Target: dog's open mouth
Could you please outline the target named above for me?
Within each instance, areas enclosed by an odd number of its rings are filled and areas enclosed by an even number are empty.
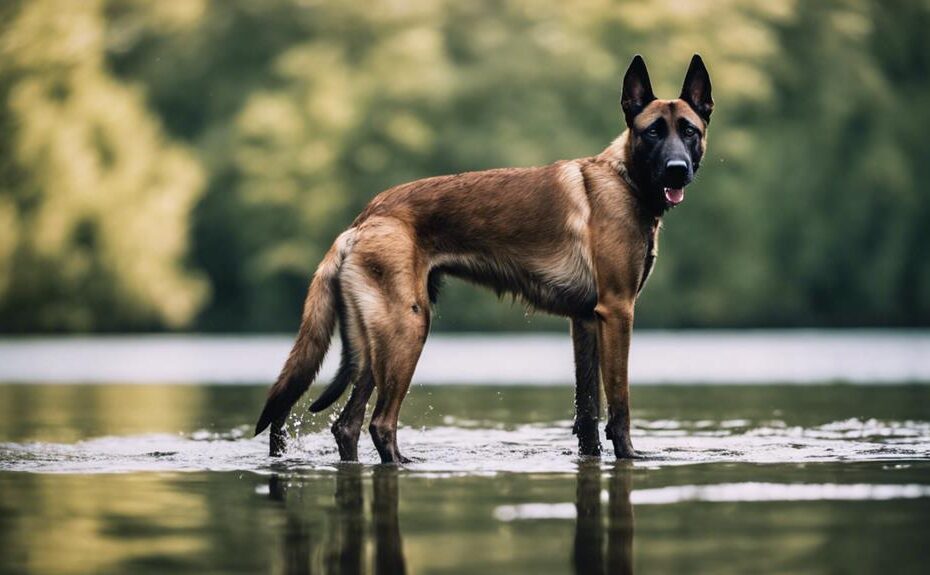
[[[665,187],[664,190],[665,197],[669,205],[674,206],[680,204],[684,199],[684,188],[673,188]]]

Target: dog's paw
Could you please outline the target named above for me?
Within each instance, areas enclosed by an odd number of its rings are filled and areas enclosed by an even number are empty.
[[[647,456],[630,448],[631,449],[618,450],[620,451],[615,450],[615,453],[617,460],[639,460],[646,459]]]

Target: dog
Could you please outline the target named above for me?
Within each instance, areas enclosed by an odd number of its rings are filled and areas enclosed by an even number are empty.
[[[627,129],[598,155],[538,167],[498,169],[427,178],[390,188],[374,198],[327,252],[310,282],[297,339],[275,384],[271,387],[255,430],[256,436],[271,425],[269,452],[278,456],[285,448],[285,421],[291,409],[317,375],[338,320],[342,349],[341,364],[331,384],[309,407],[315,413],[333,404],[352,383],[351,397],[332,428],[342,461],[357,461],[357,446],[368,400],[375,389],[379,392],[368,430],[383,463],[406,463],[397,446],[397,418],[429,331],[431,305],[436,301],[442,277],[449,274],[521,298],[534,308],[570,319],[576,370],[576,417],[574,429],[582,456],[599,456],[600,380],[608,403],[606,434],[618,459],[638,457],[631,442],[628,362],[635,303],[655,263],[661,217],[681,201],[705,154],[707,130],[713,108],[710,77],[700,55],[693,56],[679,97],[670,101],[655,98],[644,59],[635,55],[623,79],[621,105]]]

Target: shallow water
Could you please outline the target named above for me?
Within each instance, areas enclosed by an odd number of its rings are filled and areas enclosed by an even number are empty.
[[[571,431],[572,390],[568,387],[415,386],[405,403],[399,439],[402,450],[416,462],[400,468],[379,465],[367,436],[361,442],[361,464],[340,464],[327,429],[330,415],[294,417],[293,438],[285,458],[269,459],[265,435],[252,439],[249,431],[265,394],[262,386],[56,385],[0,385],[0,573],[248,572],[579,573],[923,572],[930,553],[930,386],[634,386],[634,444],[646,457],[633,463],[578,460]]]

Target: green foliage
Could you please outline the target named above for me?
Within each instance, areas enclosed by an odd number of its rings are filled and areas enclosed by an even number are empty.
[[[420,177],[490,167],[537,164],[597,153],[622,129],[617,96],[620,77],[633,53],[644,53],[659,96],[676,96],[691,53],[701,52],[712,71],[717,108],[711,127],[710,154],[684,205],[667,217],[659,263],[639,306],[638,323],[646,326],[927,325],[930,321],[930,266],[921,250],[930,243],[930,210],[921,190],[930,150],[921,128],[928,125],[930,8],[918,0],[878,0],[661,2],[561,2],[417,0],[403,3],[207,0],[73,2],[34,0],[0,7],[0,294],[0,330],[127,329],[181,326],[207,330],[292,330],[310,275],[323,251],[372,196],[389,186]],[[564,325],[452,281],[438,308],[438,329],[538,329]]]
[[[0,323],[5,331],[36,330],[103,330],[185,326],[198,310],[206,292],[204,283],[180,265],[186,252],[190,210],[200,194],[204,172],[189,152],[166,138],[138,90],[112,77],[106,70],[103,15],[101,3],[60,1],[25,2],[3,7],[5,27],[0,32],[0,151]]]

